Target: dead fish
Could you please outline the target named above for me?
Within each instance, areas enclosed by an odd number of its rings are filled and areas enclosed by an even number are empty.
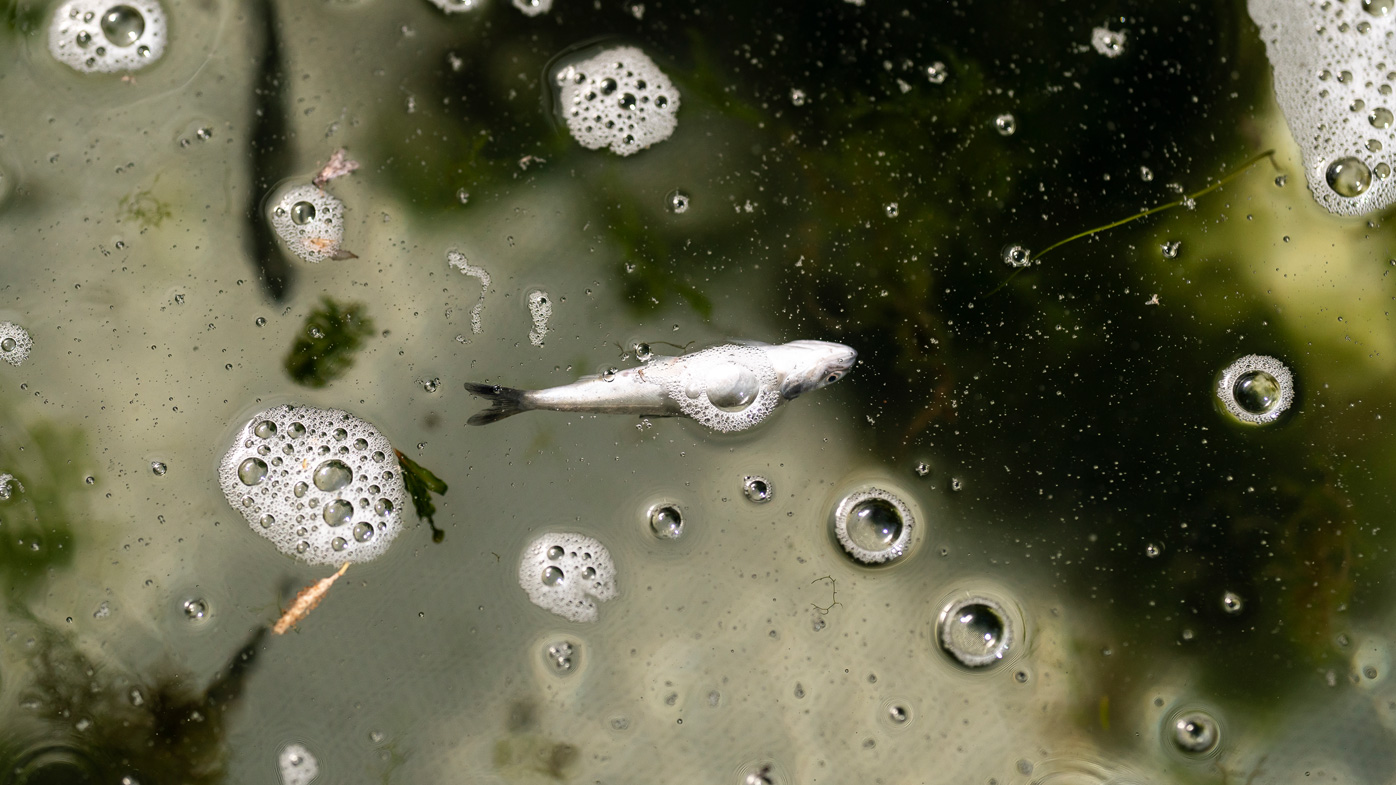
[[[656,356],[637,368],[584,377],[571,384],[539,390],[524,390],[472,382],[464,385],[468,391],[491,401],[491,406],[468,419],[469,425],[485,425],[528,410],[544,410],[654,416],[687,416],[716,431],[740,431],[764,421],[777,406],[804,393],[835,383],[849,372],[858,357],[855,349],[836,343],[812,340],[801,340],[779,345],[750,342],[727,344],[676,357]]]

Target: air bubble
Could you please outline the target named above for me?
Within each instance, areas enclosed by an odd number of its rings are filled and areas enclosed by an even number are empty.
[[[971,597],[952,602],[942,610],[937,623],[937,639],[942,650],[966,667],[979,668],[997,663],[1007,654],[1014,642],[1014,633],[1008,614],[998,602],[987,597]]]
[[[790,92],[790,100],[793,106],[803,106],[807,100],[807,94],[802,90],[797,88],[793,88]]]
[[[314,485],[321,490],[327,492],[337,491],[349,485],[353,480],[354,475],[351,469],[340,460],[330,460],[319,464],[315,469],[312,476]]]
[[[1371,172],[1365,163],[1355,158],[1347,157],[1334,161],[1328,168],[1325,174],[1326,180],[1330,188],[1339,195],[1346,198],[1353,198],[1359,196],[1367,190],[1371,182]]]
[[[520,559],[518,575],[520,584],[533,604],[576,623],[594,621],[598,615],[597,602],[611,599],[617,594],[615,568],[608,551],[599,541],[583,535],[568,533],[549,533],[536,538],[525,547]],[[549,559],[548,555],[552,548],[560,548],[565,552],[559,559]],[[587,567],[593,571],[587,580],[582,577]],[[574,579],[563,579],[568,574],[578,576]]]
[[[336,499],[323,506],[322,517],[326,524],[332,527],[338,527],[349,523],[353,517],[353,505],[342,499]]]
[[[275,436],[277,432],[277,428],[274,422],[266,421],[261,421],[254,427],[253,432],[257,437],[265,440]]]
[[[13,322],[0,322],[0,358],[13,366],[20,366],[29,356],[33,346],[33,342],[27,330]]]
[[[840,501],[833,512],[835,537],[846,553],[857,562],[870,565],[886,563],[901,557],[909,548],[915,526],[914,518],[908,506],[899,497],[881,488],[869,487],[850,494]]]
[[[1168,241],[1161,244],[1161,248],[1162,256],[1167,259],[1174,259],[1178,257],[1181,247],[1181,241]]]
[[[1388,16],[1396,5],[1396,0],[1362,0],[1362,8],[1369,14],[1379,17]]]
[[[677,539],[682,536],[684,525],[683,517],[679,508],[672,504],[659,504],[650,509],[647,516],[651,529],[656,536],[662,539]]]
[[[1171,720],[1169,730],[1172,742],[1180,750],[1191,755],[1202,755],[1214,751],[1220,739],[1220,729],[1216,720],[1207,713],[1199,711],[1190,711]]]
[[[1382,129],[1391,128],[1394,119],[1393,114],[1389,109],[1382,107],[1378,107],[1371,112],[1368,117],[1369,122],[1372,127]]]
[[[1009,244],[1002,249],[1001,254],[1003,261],[1011,267],[1020,268],[1029,267],[1032,263],[1031,252],[1024,246],[1017,244]]]
[[[340,200],[313,184],[304,184],[279,190],[269,202],[273,205],[269,217],[273,229],[290,251],[303,260],[313,263],[352,256],[341,249],[344,233],[344,205]]]
[[[69,0],[56,9],[49,28],[49,50],[55,59],[82,73],[134,71],[145,67],[161,57],[166,45],[166,22],[164,10],[156,0],[133,0],[129,3],[109,5],[107,0]]]
[[[315,205],[308,201],[299,201],[292,205],[289,212],[292,223],[298,226],[303,226],[313,220],[316,215],[316,210]]]
[[[643,51],[633,46],[609,47],[593,46],[563,58],[551,68],[548,81],[553,95],[554,110],[571,134],[582,146],[592,150],[607,148],[620,155],[630,155],[670,137],[676,128],[679,94],[667,77]]]
[[[1221,605],[1224,612],[1230,615],[1236,615],[1242,612],[1244,608],[1244,602],[1242,597],[1238,594],[1232,591],[1225,591],[1221,600]]]
[[[555,674],[560,676],[571,675],[579,666],[580,655],[579,645],[569,640],[558,640],[549,643],[542,648],[542,658],[546,666]]]
[[[682,214],[688,211],[690,204],[690,196],[685,192],[679,189],[675,189],[666,194],[665,199],[666,210],[674,214]]]
[[[205,619],[209,612],[207,602],[200,598],[192,598],[184,601],[182,607],[185,617],[191,621],[199,621]]]
[[[1011,113],[1003,113],[994,118],[994,125],[995,129],[1000,135],[1005,137],[1013,135],[1016,131],[1016,119]]]
[[[764,477],[756,475],[749,475],[744,478],[743,492],[747,499],[756,503],[765,503],[773,497],[773,489],[771,483]]]
[[[1247,355],[1235,361],[1223,371],[1217,383],[1216,394],[1224,410],[1241,422],[1256,425],[1274,422],[1292,405],[1294,397],[1293,378],[1288,368],[1276,358],[1260,355]]]
[[[551,299],[547,292],[535,290],[528,293],[527,302],[532,322],[532,328],[528,335],[530,342],[535,346],[542,346],[544,338],[549,331],[548,324],[553,311]]]
[[[513,0],[513,6],[525,15],[531,17],[540,15],[549,11],[552,6],[553,0]]]
[[[1116,58],[1124,52],[1127,35],[1125,31],[1113,31],[1104,26],[1092,29],[1091,44],[1096,52],[1108,58]]]
[[[150,465],[152,473],[156,476],[163,476],[167,473],[168,469],[167,465],[163,462],[159,461],[153,461]]]
[[[252,457],[245,460],[239,465],[238,472],[239,478],[244,485],[254,486],[260,483],[266,478],[268,471],[268,465],[260,458]]]
[[[646,369],[647,379],[658,382],[683,413],[706,427],[725,432],[742,431],[763,422],[782,400],[776,373],[770,357],[760,347],[729,344],[685,355],[684,362],[657,368],[652,365]]]
[[[948,76],[948,69],[945,63],[938,61],[934,61],[925,68],[926,77],[931,84],[939,85],[944,83]]]
[[[282,749],[278,757],[278,764],[282,785],[308,785],[318,775],[318,763],[314,757],[302,744],[291,744]]]

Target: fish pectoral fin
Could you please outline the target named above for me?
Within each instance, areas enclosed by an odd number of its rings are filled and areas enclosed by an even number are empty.
[[[501,386],[468,382],[464,384],[467,391],[490,401],[491,406],[468,418],[467,425],[486,425],[519,413],[529,409],[524,402],[525,391]]]

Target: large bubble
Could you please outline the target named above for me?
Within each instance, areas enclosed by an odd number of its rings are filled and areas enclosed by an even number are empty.
[[[587,149],[608,148],[620,155],[630,155],[668,138],[676,129],[679,94],[667,77],[643,51],[630,45],[604,48],[593,47],[560,59],[550,70],[549,79],[554,98],[555,110],[574,138]]]
[[[1279,359],[1263,355],[1247,355],[1238,359],[1223,371],[1217,382],[1216,395],[1224,410],[1242,423],[1260,425],[1274,422],[1292,405],[1294,398],[1294,384],[1292,374]]]
[[[166,17],[162,6],[154,0],[69,0],[57,7],[49,27],[49,49],[55,59],[81,72],[114,72],[139,70],[158,60],[164,52],[167,39]]]
[[[781,401],[775,369],[765,351],[757,347],[732,344],[715,347],[684,356],[680,361],[667,364],[657,361],[646,368],[646,377],[658,381],[684,414],[705,426],[719,431],[730,432],[745,430],[765,420]]]
[[[1391,123],[1396,72],[1390,44],[1396,31],[1396,14],[1375,10],[1390,7],[1379,3],[1312,2],[1308,0],[1248,0],[1249,15],[1259,27],[1274,74],[1275,92],[1291,133],[1301,149],[1308,184],[1317,201],[1332,213],[1358,216],[1396,204],[1396,189],[1386,157],[1396,140]]]
[[[388,440],[373,425],[346,412],[305,406],[283,405],[258,412],[244,425],[220,465],[219,482],[227,499],[246,519],[254,531],[272,541],[281,552],[311,564],[334,564],[369,561],[381,555],[401,530],[407,495],[398,461]]]
[[[536,538],[526,546],[521,557],[518,576],[520,584],[534,604],[566,619],[578,622],[595,621],[598,615],[598,602],[612,599],[616,594],[616,571],[608,551],[599,541],[583,535],[570,533],[549,533]]]

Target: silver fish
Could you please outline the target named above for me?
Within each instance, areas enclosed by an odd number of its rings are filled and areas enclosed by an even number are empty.
[[[576,412],[662,416],[687,416],[718,431],[740,431],[764,421],[777,406],[802,394],[832,384],[847,374],[856,361],[857,351],[843,344],[803,339],[780,345],[757,343],[727,344],[676,357],[656,356],[643,365],[613,373],[585,377],[567,385],[539,390],[528,390],[466,382],[465,389],[491,401],[491,406],[468,419],[469,425],[485,425],[521,412],[539,409]]]

